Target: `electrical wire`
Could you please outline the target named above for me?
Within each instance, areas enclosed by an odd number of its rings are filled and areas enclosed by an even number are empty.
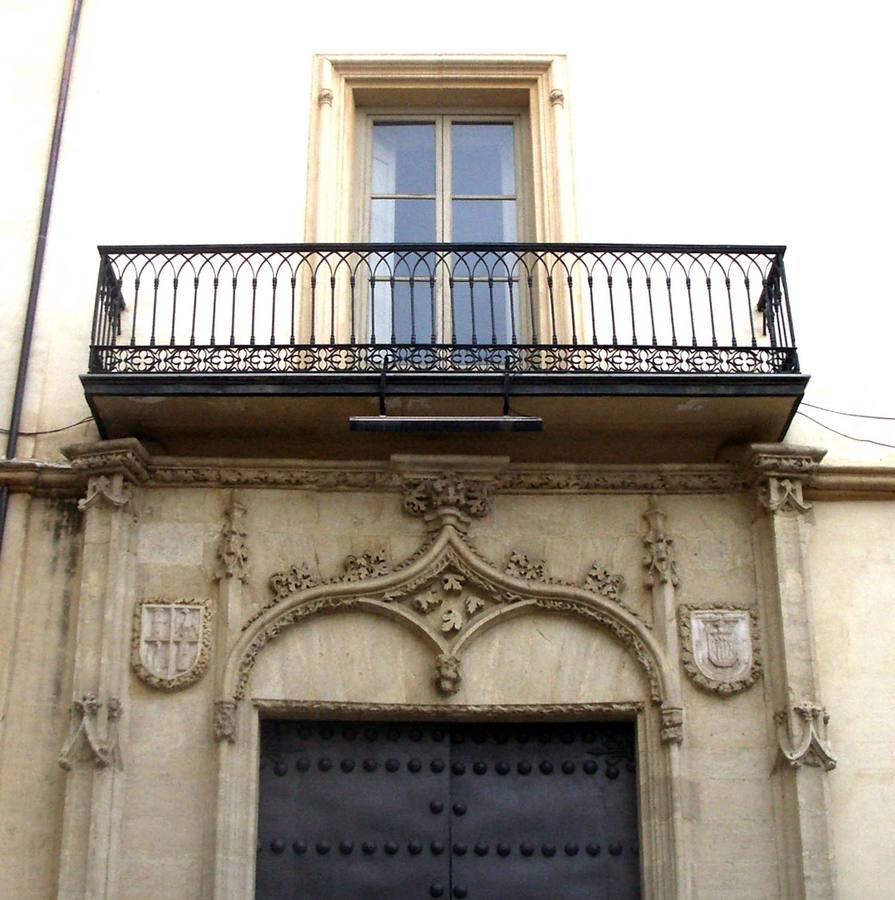
[[[895,417],[875,415],[865,414],[836,410],[802,401],[800,405],[830,413],[849,417],[869,419],[883,421],[895,421]]]
[[[28,432],[20,431],[18,435],[28,437],[45,435],[57,433],[74,428],[87,422],[93,420],[93,416],[88,416],[83,419],[71,424],[57,428],[48,430]],[[5,434],[9,434],[9,430],[0,428],[0,433]]]
[[[891,449],[895,449],[895,445],[877,441],[865,438],[861,438],[841,432],[817,420],[798,409],[795,414],[802,416],[817,425],[839,436],[858,442],[871,444],[882,447]]]

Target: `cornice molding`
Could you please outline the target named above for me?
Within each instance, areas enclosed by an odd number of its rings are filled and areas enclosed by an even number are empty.
[[[702,494],[741,493],[749,490],[758,478],[783,472],[787,459],[799,460],[806,498],[815,501],[856,500],[895,500],[895,466],[823,465],[819,449],[754,444],[750,449],[760,466],[758,473],[743,463],[622,465],[511,464],[506,457],[463,457],[397,456],[382,462],[327,462],[300,460],[225,459],[151,456],[136,439],[125,439],[66,447],[69,464],[18,458],[0,461],[0,485],[39,496],[74,496],[82,494],[88,478],[97,474],[123,474],[127,481],[147,487],[214,487],[277,488],[313,491],[356,491],[402,493],[408,476],[453,472],[490,481],[494,494]],[[789,451],[784,454],[757,450],[768,446]]]

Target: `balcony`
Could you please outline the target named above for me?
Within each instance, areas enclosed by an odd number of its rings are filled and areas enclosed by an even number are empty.
[[[138,436],[172,453],[364,458],[409,451],[499,453],[521,460],[643,461],[711,461],[725,444],[780,439],[809,380],[800,374],[781,247],[571,244],[397,245],[102,246],[85,394],[104,437]],[[482,432],[482,421],[499,428],[517,416],[544,422],[541,433]],[[349,419],[369,416],[386,431],[352,433]]]

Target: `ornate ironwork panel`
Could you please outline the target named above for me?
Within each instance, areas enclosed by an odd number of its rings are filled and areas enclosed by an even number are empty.
[[[695,374],[765,375],[798,372],[798,360],[781,247],[578,244],[367,244],[313,245],[275,245],[102,247],[89,361],[91,373],[155,375],[432,373]]]
[[[261,792],[256,885],[257,898],[359,898],[467,897],[494,900],[560,898],[635,898],[640,896],[639,851],[636,806],[636,775],[633,725],[625,723],[515,724],[290,722],[262,722]]]

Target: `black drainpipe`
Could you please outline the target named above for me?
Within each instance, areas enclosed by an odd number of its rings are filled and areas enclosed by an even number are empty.
[[[73,0],[71,17],[57,101],[55,119],[44,188],[38,234],[34,254],[29,292],[7,440],[6,459],[15,458],[20,430],[21,417],[30,353],[47,238],[48,228],[56,177],[63,125],[68,96],[80,16],[83,0]],[[9,487],[3,484],[0,488],[0,553],[2,549],[8,507]]]

